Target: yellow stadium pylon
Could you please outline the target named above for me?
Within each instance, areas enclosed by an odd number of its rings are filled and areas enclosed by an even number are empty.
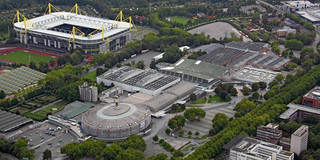
[[[55,6],[50,3],[48,3],[46,10],[44,14],[44,15],[49,14],[51,14],[53,12],[59,12],[59,11]]]
[[[115,21],[118,21],[123,22],[123,21],[125,18],[123,14],[122,10],[121,10],[115,19]]]
[[[70,13],[73,13],[81,15],[81,14],[78,4],[76,3],[70,11]]]
[[[76,36],[77,36],[81,37],[85,35],[85,33],[84,33],[80,30],[74,26],[73,27],[71,34],[72,34],[69,40],[69,45],[71,42],[75,42]]]

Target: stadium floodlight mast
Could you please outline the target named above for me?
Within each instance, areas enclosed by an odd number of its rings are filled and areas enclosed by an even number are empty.
[[[37,26],[38,25],[34,23],[29,20],[17,10],[16,13],[15,17],[14,18],[12,23],[14,24],[14,23],[18,22],[22,22],[22,19],[24,23],[23,24],[20,30],[20,34],[22,38],[23,37],[25,42],[27,39],[26,35],[27,36],[26,32],[27,34],[27,29],[31,29]],[[25,36],[23,36],[22,37],[23,32]]]

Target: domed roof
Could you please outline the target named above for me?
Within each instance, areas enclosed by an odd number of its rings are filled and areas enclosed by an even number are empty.
[[[143,121],[149,116],[151,115],[151,114],[150,110],[146,107],[142,106],[136,106],[132,104],[124,103],[113,103],[111,104],[103,105],[98,105],[84,113],[82,117],[82,123],[93,128],[102,129],[112,129],[119,128],[128,127],[132,125],[138,124]]]

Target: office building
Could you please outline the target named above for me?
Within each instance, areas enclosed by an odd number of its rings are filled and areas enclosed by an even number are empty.
[[[79,87],[80,99],[81,101],[90,102],[96,102],[98,98],[98,88],[95,86],[88,86],[88,83],[86,82],[82,85],[77,86]]]
[[[308,126],[302,125],[301,127],[294,132],[291,136],[291,144],[290,151],[296,153],[298,156],[303,150],[307,150],[308,138]]]

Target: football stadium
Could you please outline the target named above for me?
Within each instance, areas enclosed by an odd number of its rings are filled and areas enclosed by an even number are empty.
[[[125,19],[121,11],[116,19],[117,20],[112,20],[93,17],[83,15],[82,16],[77,4],[74,7],[70,12],[59,12],[53,5],[49,4],[46,13],[43,15],[29,20],[20,13],[17,12],[14,22],[14,28],[21,43],[32,45],[36,47],[49,48],[65,51],[69,51],[73,48],[79,47],[84,49],[86,53],[92,55],[104,52],[118,49],[122,47],[131,40],[132,36],[131,32],[136,29],[131,18],[131,17]]]

